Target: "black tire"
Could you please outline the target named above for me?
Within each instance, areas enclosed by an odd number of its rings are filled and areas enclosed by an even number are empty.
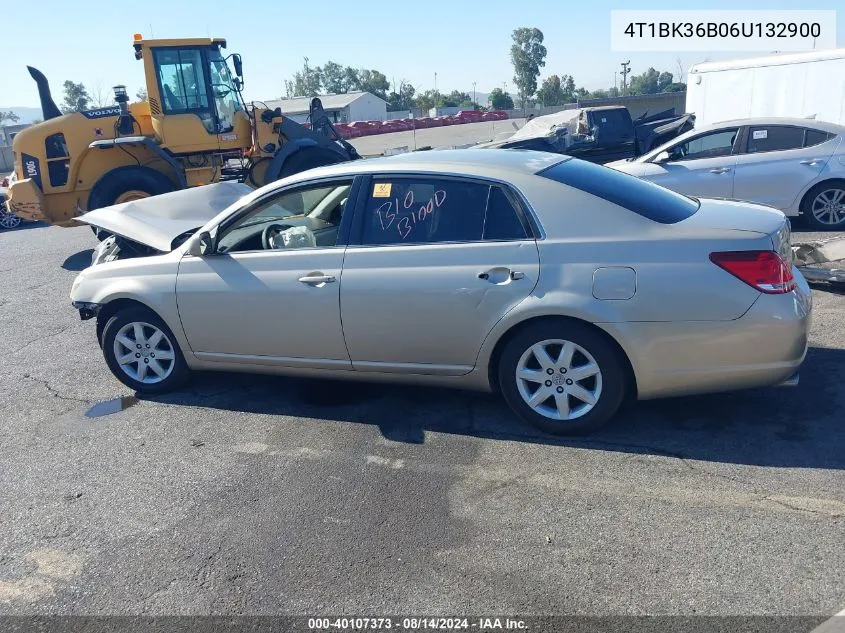
[[[122,194],[133,190],[142,191],[152,196],[174,191],[176,187],[174,183],[162,173],[147,167],[128,166],[115,169],[107,173],[96,183],[89,197],[88,210],[92,210],[112,205]]]
[[[836,191],[843,192],[843,197],[840,203],[845,205],[845,184],[845,180],[829,180],[816,185],[809,190],[802,200],[800,208],[804,224],[817,230],[841,230],[845,229],[845,206],[841,207],[839,215],[842,219],[835,223],[827,223],[818,219],[813,212],[813,208],[814,202],[818,196],[828,191]]]
[[[117,312],[107,321],[102,334],[102,349],[105,360],[113,375],[124,384],[136,392],[154,394],[175,390],[186,382],[190,376],[190,370],[185,361],[175,337],[166,324],[151,310],[141,307],[131,307]],[[162,365],[163,354],[169,346],[172,351],[172,367],[166,376],[156,382],[143,382],[131,376],[123,370],[115,354],[115,339],[124,327],[134,323],[143,323],[158,329],[163,333],[165,338],[151,351],[140,347],[137,353],[154,354],[157,350],[161,356],[155,361]],[[152,330],[144,327],[145,333],[151,334]],[[140,364],[138,364],[136,374],[140,371]],[[150,371],[148,365],[143,371]],[[164,360],[165,368],[169,367]]]
[[[526,327],[506,343],[497,368],[499,388],[504,398],[513,411],[528,423],[548,433],[556,435],[579,435],[591,432],[605,425],[616,413],[624,400],[627,386],[624,362],[616,348],[601,335],[586,324],[562,319],[542,321]],[[557,420],[538,412],[528,404],[521,394],[516,372],[521,359],[533,345],[547,340],[561,340],[571,342],[591,354],[600,371],[601,385],[598,391],[598,398],[592,408],[579,416],[567,421]],[[537,391],[544,386],[552,391],[547,402],[555,402],[556,392],[568,389],[564,372],[556,367],[546,382],[537,385]],[[598,382],[597,377],[576,382],[577,386],[595,389]],[[568,403],[579,402],[565,392]],[[575,356],[576,361],[585,357],[579,351]],[[549,383],[560,379],[564,384]]]
[[[285,162],[282,168],[279,178],[283,178],[295,174],[318,167],[345,162],[343,158],[337,153],[325,148],[317,147],[310,147],[301,150],[290,156]]]

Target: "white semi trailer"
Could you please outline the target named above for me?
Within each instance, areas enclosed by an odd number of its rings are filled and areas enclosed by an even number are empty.
[[[755,117],[787,117],[810,118],[845,125],[845,48],[803,53],[782,54],[720,62],[707,62],[694,65],[688,72],[686,112],[695,114],[696,127],[727,120]]]

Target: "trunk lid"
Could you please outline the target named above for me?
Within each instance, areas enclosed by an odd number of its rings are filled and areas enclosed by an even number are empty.
[[[791,232],[789,220],[780,210],[763,205],[730,200],[700,199],[700,207],[692,216],[678,223],[678,226],[691,227],[698,227],[706,229],[740,231],[769,237],[772,249],[780,255],[788,265],[792,265]]]

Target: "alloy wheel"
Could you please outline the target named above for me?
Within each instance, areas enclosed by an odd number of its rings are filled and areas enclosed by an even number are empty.
[[[145,322],[130,322],[123,326],[114,338],[113,353],[119,367],[130,379],[147,384],[156,384],[166,379],[173,372],[176,362],[174,346],[166,334],[158,327]]]
[[[13,229],[18,227],[21,223],[21,218],[14,214],[10,213],[0,210],[0,226],[4,229]]]
[[[584,348],[573,342],[561,339],[549,339],[535,343],[524,352],[517,363],[515,375],[518,391],[523,400],[537,413],[552,420],[567,421],[576,419],[586,414],[596,406],[602,393],[602,372],[594,357]]]
[[[813,200],[810,210],[816,220],[822,224],[833,226],[845,221],[845,190],[835,187],[820,192]]]

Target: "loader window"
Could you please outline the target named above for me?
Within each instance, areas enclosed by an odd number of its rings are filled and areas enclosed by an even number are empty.
[[[216,133],[216,128],[207,91],[207,82],[200,49],[175,49],[161,48],[154,50],[154,56],[164,109],[165,113],[173,114],[184,113],[195,113],[200,117],[209,133]]]
[[[57,133],[49,136],[45,139],[45,151],[50,183],[54,187],[61,187],[67,184],[69,169],[69,155],[65,138],[63,133]]]
[[[232,130],[234,126],[234,116],[235,112],[242,109],[238,97],[234,82],[226,62],[218,49],[210,49],[208,53],[211,88],[216,107],[219,124],[218,132],[224,132]]]

